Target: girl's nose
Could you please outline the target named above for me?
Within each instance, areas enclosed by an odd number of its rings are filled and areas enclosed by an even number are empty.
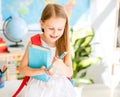
[[[54,30],[53,33],[54,36],[58,35],[57,34],[57,30]]]

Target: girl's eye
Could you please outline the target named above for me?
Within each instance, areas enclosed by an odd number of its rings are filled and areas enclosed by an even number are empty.
[[[62,29],[58,29],[58,31],[62,31]]]

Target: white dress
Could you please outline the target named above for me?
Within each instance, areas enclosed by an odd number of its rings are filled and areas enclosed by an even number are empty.
[[[32,78],[30,78],[30,79],[22,94],[22,97],[76,97],[76,94],[73,86],[70,81],[70,80],[67,79],[67,77],[56,74],[55,74],[51,77],[50,78],[48,82],[46,82]],[[47,45],[43,40],[42,42],[43,46],[48,47],[50,48],[51,54],[51,61],[55,55],[55,48],[52,48]]]

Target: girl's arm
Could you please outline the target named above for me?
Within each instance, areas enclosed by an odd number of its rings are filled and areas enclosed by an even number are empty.
[[[71,77],[73,74],[72,61],[70,51],[69,52],[65,59],[65,63],[66,69],[65,74],[69,75],[66,77]]]
[[[28,47],[32,44],[29,42],[26,48],[24,55],[18,68],[19,72],[24,75],[26,76],[30,76],[39,75],[44,73],[48,73],[45,69],[45,67],[40,68],[36,69],[30,68],[28,65]]]

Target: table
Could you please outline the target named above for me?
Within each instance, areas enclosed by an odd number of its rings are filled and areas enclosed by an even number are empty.
[[[103,84],[93,84],[91,85],[87,85],[83,86],[82,92],[81,93],[81,97],[116,97],[120,97],[120,85],[117,86],[114,91],[114,95],[112,96],[111,93],[111,89],[106,86]]]
[[[77,91],[75,88],[76,92],[82,93],[78,96],[81,97],[111,97],[110,94],[110,89],[103,84],[94,84],[92,85],[86,85],[82,86],[82,91],[81,89],[77,89]],[[11,81],[6,81],[5,83],[5,87],[4,88],[0,88],[0,97],[12,97],[12,96],[18,88],[21,83],[21,80],[9,80]],[[117,86],[119,87],[116,87],[114,95],[114,97],[120,97],[120,91],[119,93],[120,87],[120,85]]]
[[[12,97],[12,96],[18,88],[21,83],[21,80],[9,80],[11,81],[6,81],[5,83],[5,87],[4,88],[0,88],[0,97]]]

